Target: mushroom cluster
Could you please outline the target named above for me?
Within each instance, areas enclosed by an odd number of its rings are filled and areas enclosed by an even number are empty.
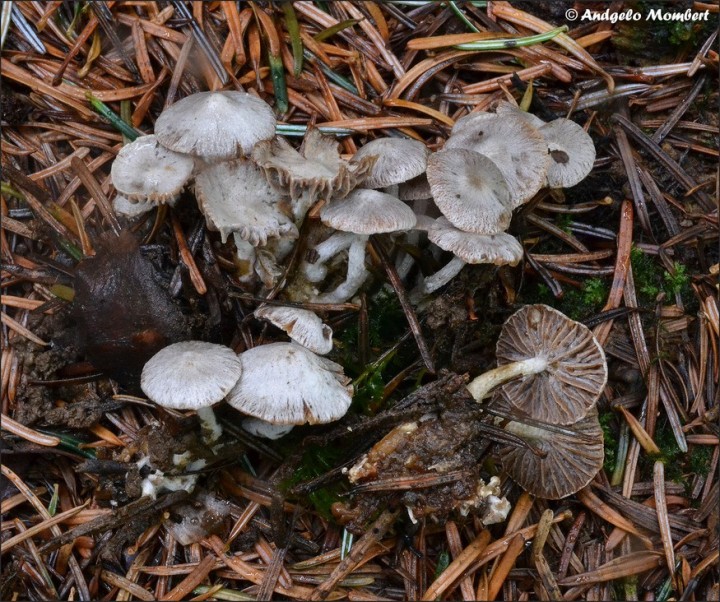
[[[589,483],[602,466],[604,450],[602,432],[597,413],[596,404],[604,389],[608,373],[604,351],[589,329],[554,309],[544,305],[530,305],[519,310],[506,321],[499,337],[496,351],[498,367],[477,377],[468,384],[468,390],[478,403],[492,394],[491,409],[505,418],[503,426],[505,430],[526,440],[530,448],[506,447],[501,454],[503,466],[510,476],[529,492],[547,499],[559,499],[574,493]]]
[[[424,279],[413,291],[411,297],[416,301],[450,281],[466,263],[475,264],[515,265],[522,259],[523,249],[517,240],[506,232],[514,209],[527,202],[545,185],[553,188],[574,186],[591,171],[595,157],[595,149],[591,138],[580,126],[565,118],[547,123],[507,102],[501,102],[495,112],[473,112],[457,120],[442,150],[429,157],[426,172],[428,194],[443,216],[435,220],[422,220],[422,229],[427,231],[429,240],[442,249],[454,253],[454,258],[438,272]]]
[[[353,387],[340,365],[322,356],[332,349],[332,330],[313,313],[303,309],[264,306],[256,310],[256,317],[267,320],[289,333],[292,342],[279,342],[258,346],[238,354],[226,346],[199,341],[185,341],[164,347],[145,364],[141,377],[141,389],[156,405],[173,410],[194,410],[201,424],[201,436],[208,446],[214,446],[223,433],[211,407],[224,400],[247,417],[242,422],[243,429],[256,436],[276,439],[288,433],[295,425],[329,423],[344,416],[352,401]],[[154,496],[160,489],[193,489],[197,478],[167,476],[155,469],[143,482],[143,494]],[[204,466],[204,459],[193,463],[194,470]]]

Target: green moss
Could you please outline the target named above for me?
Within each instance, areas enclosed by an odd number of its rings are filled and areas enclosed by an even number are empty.
[[[690,278],[684,265],[674,261],[672,272],[665,272],[663,276],[664,284],[664,288],[667,295],[673,297],[677,294],[684,295],[688,293],[690,289]]]
[[[603,433],[605,449],[604,462],[604,469],[607,474],[613,474],[616,461],[616,454],[618,446],[618,441],[617,437],[618,427],[615,414],[611,411],[600,413],[599,419]]]
[[[631,264],[635,286],[640,304],[645,305],[652,304],[659,293],[661,289],[661,271],[653,259],[637,247],[633,247],[630,254]]]
[[[700,445],[696,446],[693,446],[688,455],[688,468],[693,473],[705,477],[707,476],[709,472],[713,454],[713,450],[712,446],[704,445]]]
[[[649,480],[652,480],[653,468],[655,462],[659,460],[665,465],[665,479],[679,483],[685,483],[683,476],[685,472],[685,461],[687,457],[679,448],[671,427],[668,423],[658,424],[654,440],[660,450],[660,454],[647,455],[641,463],[643,471],[647,475]]]
[[[341,446],[311,446],[305,452],[299,465],[291,478],[281,484],[282,489],[287,490],[302,482],[308,481],[328,472],[342,461],[341,454]],[[308,493],[307,498],[317,511],[328,520],[332,518],[331,508],[332,504],[339,500],[341,494],[344,490],[344,485],[340,482],[335,482]]]
[[[600,311],[605,303],[609,292],[608,286],[605,281],[599,278],[590,278],[583,285],[581,289],[570,289],[566,291],[558,307],[562,311],[574,320],[582,320]]]

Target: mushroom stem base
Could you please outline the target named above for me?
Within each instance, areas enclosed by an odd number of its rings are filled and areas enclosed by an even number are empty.
[[[201,435],[204,442],[208,444],[213,444],[219,439],[222,433],[222,427],[218,422],[212,408],[211,407],[207,407],[195,410],[201,425]]]
[[[477,377],[468,384],[467,388],[476,401],[480,402],[489,395],[494,388],[512,379],[539,373],[547,369],[547,363],[546,359],[539,357],[535,357],[524,360],[500,366]]]

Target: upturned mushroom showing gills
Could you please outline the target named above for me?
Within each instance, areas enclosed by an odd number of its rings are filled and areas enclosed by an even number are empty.
[[[295,343],[272,343],[253,348],[241,354],[242,375],[227,397],[228,403],[241,412],[277,425],[321,424],[337,420],[346,414],[352,400],[353,388],[340,365],[316,354]]]
[[[589,483],[602,467],[604,456],[604,446],[603,435],[596,408],[592,408],[583,418],[572,424],[563,426],[552,425],[536,426],[523,421],[523,413],[512,412],[510,398],[506,391],[500,391],[494,398],[492,408],[503,409],[518,417],[504,424],[505,430],[524,439],[533,448],[504,446],[498,452],[504,469],[523,489],[536,496],[547,499],[560,499],[577,492]]]
[[[167,408],[183,410],[195,410],[202,425],[203,438],[209,443],[216,441],[222,432],[216,420],[211,406],[224,398],[240,378],[242,367],[240,359],[229,347],[200,341],[187,341],[168,346],[161,350],[146,363],[141,376],[141,390],[155,403]]]
[[[249,156],[257,142],[274,138],[276,121],[271,107],[261,99],[248,93],[235,91],[221,91],[217,92],[200,92],[186,97],[164,110],[158,118],[155,125],[155,134],[159,142],[166,148],[211,162],[228,160],[243,156]]]
[[[587,327],[570,319],[559,311],[544,305],[530,305],[521,309],[508,319],[503,327],[497,345],[498,367],[475,378],[467,387],[477,401],[484,399],[494,388],[501,386],[510,404],[535,419],[557,425],[569,425],[581,420],[595,405],[607,382],[607,366],[603,349]]]

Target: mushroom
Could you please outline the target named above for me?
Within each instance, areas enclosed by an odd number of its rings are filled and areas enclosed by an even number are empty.
[[[345,414],[352,400],[353,388],[348,377],[344,375],[342,366],[316,354],[295,343],[273,343],[253,348],[241,354],[242,375],[227,397],[228,403],[241,412],[278,425],[291,425],[327,423],[338,419]]]
[[[316,314],[308,310],[294,307],[266,305],[255,310],[254,315],[258,318],[265,319],[286,332],[292,340],[313,352],[320,355],[324,355],[330,352],[333,346],[332,336],[333,332]]]
[[[476,401],[481,401],[491,390],[500,385],[512,406],[537,420],[559,425],[572,424],[582,419],[595,405],[607,382],[607,366],[603,349],[588,328],[547,305],[530,305],[524,307],[511,316],[503,326],[497,345],[498,367],[477,377],[467,386]]]
[[[415,303],[424,296],[438,289],[446,284],[459,273],[466,264],[516,265],[523,258],[523,247],[513,236],[502,232],[490,235],[477,234],[465,232],[456,228],[445,218],[441,217],[431,223],[428,228],[427,222],[429,218],[424,217],[418,222],[427,227],[428,239],[442,249],[453,253],[455,257],[435,274],[424,279],[421,284],[412,291],[410,297]]]
[[[270,106],[259,98],[248,93],[235,91],[217,91],[215,92],[201,92],[186,97],[163,111],[158,118],[155,125],[155,134],[159,142],[165,147],[174,151],[198,157],[211,162],[221,161],[250,155],[254,147],[258,142],[275,137],[276,119]]]
[[[512,213],[510,194],[503,175],[493,161],[477,152],[461,148],[454,148],[435,153],[428,158],[427,176],[434,201],[447,219],[456,227],[466,232],[481,234],[495,234],[503,231],[509,226]]]
[[[427,159],[430,152],[424,143],[411,139],[383,137],[375,139],[362,146],[354,155],[353,160],[359,162],[371,157],[376,157],[374,164],[362,182],[362,187],[370,189],[377,189],[404,183],[424,173],[427,165]]]
[[[338,149],[338,143],[334,138],[322,135],[319,130],[312,128],[307,132],[299,152],[292,147],[286,140],[280,137],[258,144],[253,153],[253,158],[264,172],[268,180],[280,188],[287,189],[294,203],[293,212],[296,220],[300,220],[312,204],[320,197],[329,200],[334,197],[342,197],[348,194],[369,170],[375,159],[370,157],[349,162],[341,159]]]
[[[444,148],[451,149],[463,148],[475,151],[489,158],[501,172],[508,186],[511,204],[513,208],[529,201],[545,183],[550,160],[548,156],[546,143],[539,131],[524,119],[510,114],[472,113],[456,121]]]
[[[596,152],[592,139],[583,128],[571,120],[560,118],[552,121],[542,126],[539,131],[545,139],[550,157],[550,162],[547,174],[547,185],[553,188],[567,188],[575,185],[584,179],[591,171],[596,157]]]
[[[596,408],[592,408],[584,417],[575,423],[561,427],[550,425],[540,427],[524,423],[522,415],[505,425],[505,430],[522,438],[533,448],[504,446],[498,451],[503,467],[514,481],[530,493],[544,499],[560,499],[577,492],[591,481],[603,465],[604,453],[603,435]],[[503,390],[498,400],[494,400],[493,407],[511,407],[510,396]],[[517,411],[509,410],[516,416]]]
[[[222,431],[214,416],[211,406],[224,398],[237,382],[241,375],[242,367],[240,359],[229,347],[200,341],[185,341],[167,346],[154,355],[144,366],[141,377],[141,389],[152,401],[161,406],[179,410],[195,410],[202,425],[203,438],[210,444],[219,438]]]
[[[251,161],[239,159],[210,166],[199,173],[196,178],[195,187],[200,209],[205,216],[209,227],[220,232],[223,244],[231,233],[238,233],[240,239],[248,242],[254,247],[265,245],[269,237],[297,237],[298,231],[291,219],[280,209],[283,198],[282,194],[270,185],[261,172]]]
[[[155,135],[140,136],[134,141],[122,147],[112,164],[111,177],[113,185],[118,192],[130,201],[141,201],[166,202],[178,195],[190,179],[194,164],[192,157],[165,149],[158,141]]]
[[[261,419],[253,417],[248,417],[243,420],[241,424],[242,428],[253,436],[274,440],[278,439],[289,433],[294,427],[294,425],[277,425]]]
[[[324,277],[322,262],[344,249],[348,249],[348,259],[346,280],[332,291],[318,296],[316,301],[323,303],[341,303],[352,297],[364,282],[368,274],[365,264],[365,248],[368,238],[372,234],[393,232],[413,228],[416,222],[415,214],[405,203],[390,195],[376,190],[356,189],[343,199],[325,206],[320,213],[321,220],[326,225],[340,231],[327,240],[324,248],[322,242],[313,249],[319,253],[314,264],[304,263],[303,270],[310,281],[321,275]]]

